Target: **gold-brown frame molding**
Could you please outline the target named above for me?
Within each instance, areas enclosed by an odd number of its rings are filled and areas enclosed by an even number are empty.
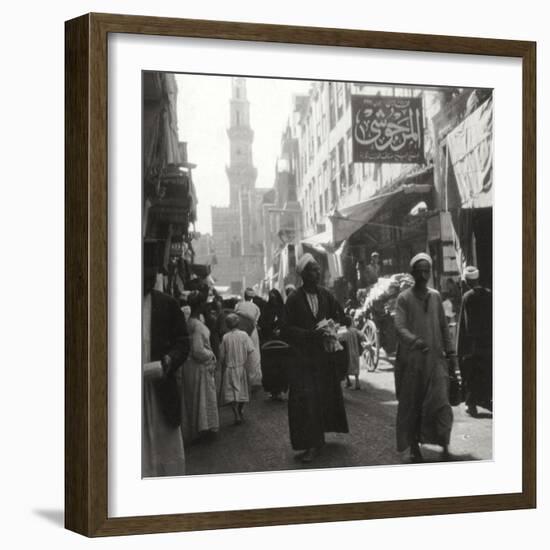
[[[536,263],[536,42],[321,28],[104,14],[93,13],[67,21],[65,25],[65,239],[65,524],[67,528],[87,536],[101,536],[291,524],[532,508],[536,507],[536,270],[532,268]],[[108,439],[107,394],[107,292],[108,288],[107,231],[107,41],[109,33],[122,33],[316,45],[343,46],[397,50],[514,57],[522,59],[523,127],[522,145],[523,282],[522,445],[522,491],[518,493],[277,508],[113,518],[108,517],[107,451]]]

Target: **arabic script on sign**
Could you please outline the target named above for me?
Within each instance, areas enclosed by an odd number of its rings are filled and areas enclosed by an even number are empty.
[[[424,159],[423,150],[423,122],[422,103],[420,97],[409,98],[372,96],[352,96],[352,117],[354,162],[381,162],[422,163]]]

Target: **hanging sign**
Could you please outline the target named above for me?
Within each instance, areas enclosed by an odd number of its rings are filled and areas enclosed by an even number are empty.
[[[360,95],[351,95],[353,162],[395,163],[413,163],[424,164],[424,158],[423,113],[421,97],[395,97]]]

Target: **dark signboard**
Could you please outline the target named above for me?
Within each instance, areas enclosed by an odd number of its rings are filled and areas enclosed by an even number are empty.
[[[352,95],[352,128],[353,162],[398,163],[424,163],[423,114],[422,97],[396,97],[361,95]]]

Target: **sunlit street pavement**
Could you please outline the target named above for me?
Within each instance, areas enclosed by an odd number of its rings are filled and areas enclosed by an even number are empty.
[[[290,445],[286,402],[273,401],[261,389],[254,393],[245,414],[247,418],[242,425],[234,426],[232,412],[227,408],[220,409],[220,430],[215,436],[198,442],[186,448],[187,474],[250,472],[311,468],[351,467],[377,465],[388,465],[408,463],[408,454],[398,454],[395,447],[395,421],[397,406],[394,391],[393,364],[382,355],[376,372],[368,372],[362,367],[360,378],[362,390],[344,389],[344,397],[350,430],[350,434],[327,434],[325,447],[317,459],[307,466],[298,461]],[[472,418],[466,414],[464,404],[454,408],[454,420],[450,450],[455,461],[492,459],[492,414],[480,408],[479,418]],[[439,461],[439,448],[424,445],[422,450],[426,461]]]

